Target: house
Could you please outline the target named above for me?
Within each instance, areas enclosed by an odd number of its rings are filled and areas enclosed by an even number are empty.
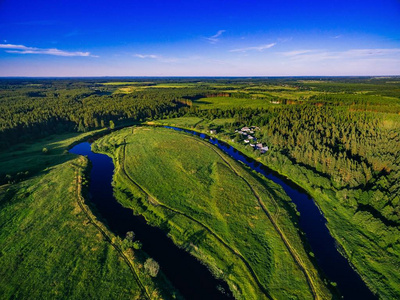
[[[216,134],[218,132],[215,130],[210,130],[210,134]]]
[[[255,146],[255,144],[250,143],[250,146],[254,148]]]
[[[244,139],[244,143],[249,143],[250,141],[246,139],[245,141]]]
[[[255,138],[253,136],[249,135],[248,134],[248,139],[253,140]]]
[[[264,148],[263,147],[262,143],[257,143],[256,146],[257,150],[258,149]]]
[[[241,131],[246,132],[250,131],[250,128],[246,127],[243,127],[241,130]]]
[[[268,146],[264,146],[266,147],[262,147],[260,150],[261,155],[262,154],[266,153],[269,149]]]

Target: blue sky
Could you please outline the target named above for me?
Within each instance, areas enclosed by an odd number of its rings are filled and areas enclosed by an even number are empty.
[[[400,0],[363,1],[353,0],[307,1],[262,0],[254,1],[219,0],[211,1],[152,1],[108,1],[60,0],[56,1],[38,0],[0,0],[0,76],[298,76],[383,75],[400,75]]]

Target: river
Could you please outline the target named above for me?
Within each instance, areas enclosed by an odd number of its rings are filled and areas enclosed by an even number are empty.
[[[299,225],[302,231],[306,234],[306,238],[311,247],[317,261],[319,267],[330,281],[336,282],[338,288],[344,299],[377,299],[377,297],[370,291],[357,272],[351,266],[348,260],[339,253],[336,242],[330,233],[326,226],[326,220],[312,198],[300,188],[285,178],[256,161],[246,156],[231,146],[207,135],[193,131],[170,126],[163,126],[166,128],[185,132],[199,137],[210,142],[236,160],[241,162],[282,187],[286,193],[296,205],[297,209],[300,213]]]
[[[112,160],[109,156],[92,152],[89,142],[83,142],[70,149],[71,153],[87,156],[92,165],[90,176],[90,183],[89,187],[90,197],[90,201],[95,204],[97,213],[112,232],[123,239],[128,231],[134,231],[136,238],[142,242],[144,251],[158,262],[161,270],[186,299],[233,299],[228,286],[224,281],[214,278],[210,271],[194,257],[184,250],[177,247],[162,229],[148,225],[144,217],[133,215],[132,210],[124,207],[113,196],[112,178],[114,170],[114,166]],[[221,289],[226,290],[225,294],[221,293]]]

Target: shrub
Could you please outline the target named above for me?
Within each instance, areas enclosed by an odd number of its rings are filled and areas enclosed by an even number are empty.
[[[148,258],[144,264],[144,267],[146,271],[150,276],[155,277],[156,277],[159,271],[159,265],[154,259],[150,258]]]

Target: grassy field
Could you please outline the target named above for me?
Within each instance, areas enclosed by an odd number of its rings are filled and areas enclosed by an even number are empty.
[[[174,126],[179,127],[194,127],[198,124],[202,123],[204,119],[203,118],[195,117],[183,117],[181,118],[174,118],[157,121],[156,123],[162,125]],[[155,123],[155,122],[148,122],[149,125],[151,125]]]
[[[84,178],[88,168],[88,160],[68,153],[67,147],[97,132],[81,134],[69,134],[50,137],[22,147],[13,147],[10,152],[0,153],[0,170],[5,170],[9,173],[16,172],[28,172],[27,178],[23,178],[17,183],[0,186],[0,299],[57,299],[61,298],[76,299],[149,299],[167,298],[176,293],[161,273],[155,281],[144,272],[142,258],[147,256],[141,251],[123,248],[121,240],[112,234],[96,217],[81,195],[84,191],[88,181]],[[49,150],[47,154],[42,153],[43,147]]]
[[[207,98],[201,98],[193,102],[193,106],[202,109],[211,109],[218,108],[222,109],[237,108],[263,108],[272,106],[270,100],[260,99],[236,98],[232,97],[211,97]]]
[[[148,125],[153,125],[155,124],[160,125],[173,126],[183,128],[213,128],[217,126],[223,126],[228,124],[232,124],[235,120],[234,118],[217,118],[210,121],[206,119],[195,117],[181,117],[179,118],[175,118],[160,120],[153,122],[147,122]],[[210,133],[207,131],[206,129],[206,133]]]
[[[100,134],[105,131],[104,129],[82,134],[72,133],[57,135],[52,135],[40,140],[23,144],[19,144],[12,146],[6,151],[0,153],[0,178],[3,178],[7,174],[15,176],[19,173],[24,176],[27,171],[27,175],[34,175],[44,170],[65,162],[71,159],[71,156],[67,152],[68,147],[78,141],[95,134]],[[46,154],[42,152],[45,147],[48,151]]]
[[[310,172],[306,167],[293,163],[288,159],[280,161],[271,153],[261,156],[242,143],[232,142],[229,132],[220,131],[217,135],[218,139],[231,145],[248,156],[258,160],[269,167],[277,171],[305,189],[315,200],[327,220],[327,225],[332,235],[340,244],[342,252],[357,269],[357,271],[373,292],[378,294],[383,299],[397,299],[400,294],[400,273],[396,271],[400,263],[400,245],[398,241],[400,230],[398,226],[386,226],[381,220],[374,218],[369,212],[349,210],[338,200],[346,196],[346,191],[334,191],[326,188],[313,186],[309,180]],[[210,120],[205,119],[194,128],[190,118],[181,117],[176,119],[158,120],[156,124],[173,123],[179,124],[183,127],[206,133],[209,131],[202,129],[202,124],[209,124]],[[381,126],[381,130],[387,129],[394,130],[398,129],[398,114],[385,114]],[[382,115],[382,113],[375,113],[375,116]]]
[[[127,128],[106,136],[95,142],[95,149],[113,156],[116,169],[114,179],[115,189],[120,201],[136,213],[143,214],[149,222],[166,229],[174,242],[189,251],[209,266],[215,275],[226,280],[235,296],[240,299],[261,299],[265,298],[284,299],[329,299],[331,295],[315,269],[303,245],[296,224],[296,214],[287,197],[277,186],[256,174],[248,170],[209,144],[184,134],[161,128]]]

